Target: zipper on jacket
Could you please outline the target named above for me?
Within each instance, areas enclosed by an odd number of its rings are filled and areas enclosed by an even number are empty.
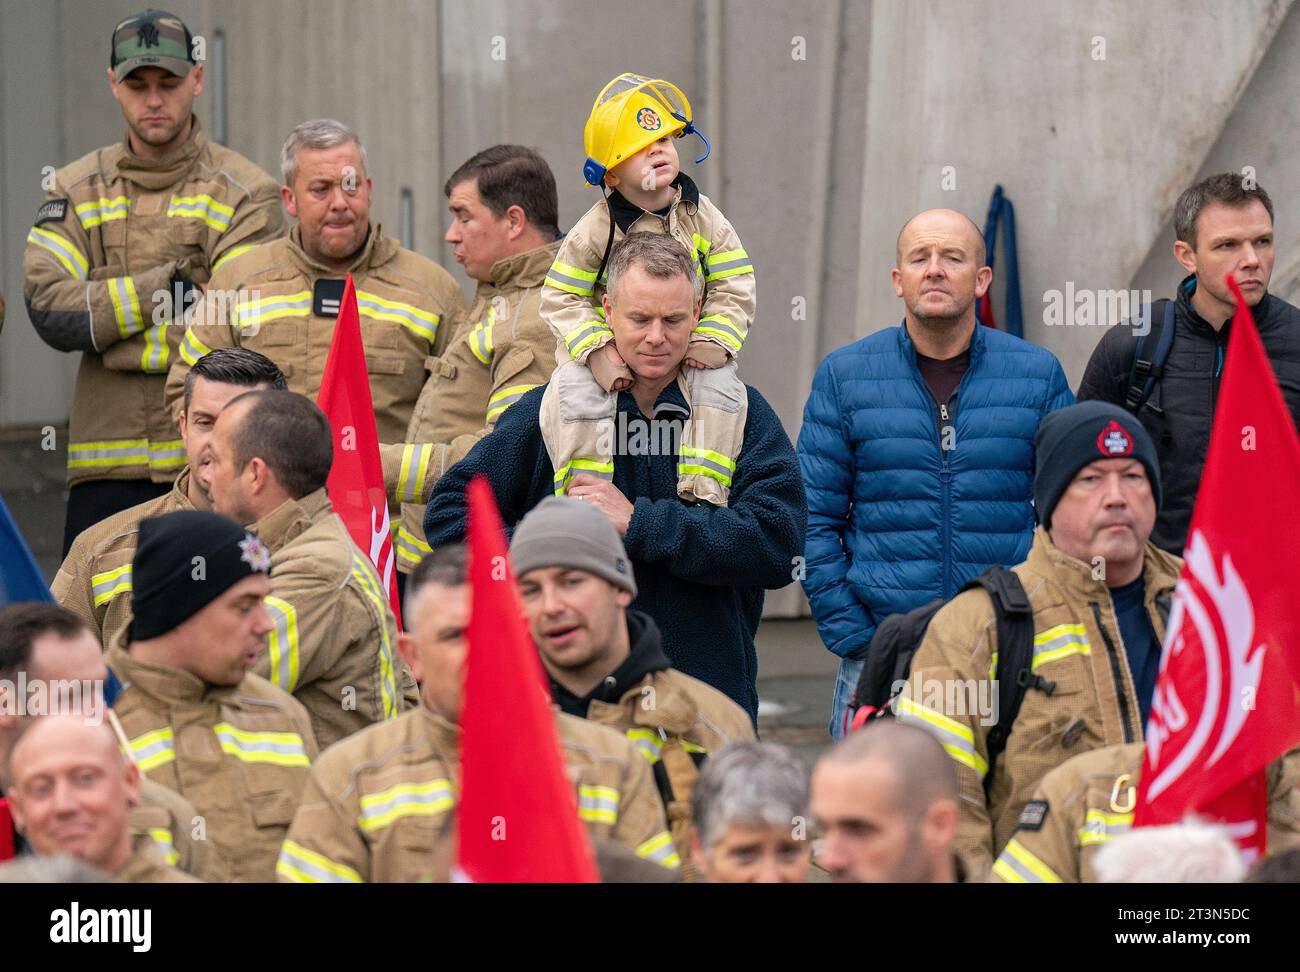
[[[1117,650],[1103,622],[1099,604],[1095,602],[1089,602],[1107,650],[1121,716],[1125,744],[1132,743],[1135,739],[1131,726],[1130,712]]]

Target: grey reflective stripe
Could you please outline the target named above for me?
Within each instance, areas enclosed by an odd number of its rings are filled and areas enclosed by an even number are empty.
[[[79,460],[126,459],[147,463],[149,458],[148,446],[134,446],[107,448],[91,448],[72,443],[69,448],[69,458]]]
[[[708,265],[709,274],[712,275],[722,271],[733,269],[739,267],[752,267],[752,261],[747,257],[743,257],[721,263]]]
[[[291,301],[268,301],[257,307],[247,307],[237,308],[235,314],[238,326],[244,326],[243,319],[245,314],[254,319],[259,319],[271,313],[284,310],[308,310],[310,306],[310,297],[301,300]]]
[[[146,363],[146,370],[157,372],[161,367],[167,354],[166,335],[165,329],[168,325],[164,322],[150,327],[146,332],[146,338],[148,350],[148,357]]]
[[[85,258],[66,241],[52,232],[47,232],[40,235],[37,240],[32,240],[29,232],[29,241],[46,248],[52,252],[60,254],[75,266],[75,271],[72,275],[79,280],[85,280],[87,276],[87,270],[83,268],[88,264]],[[66,271],[67,267],[60,263]]]
[[[1040,876],[1012,855],[1004,851],[998,859],[998,863],[1006,866],[1028,883],[1048,883]]]
[[[406,792],[397,794],[383,802],[362,807],[362,823],[378,821],[400,806],[430,806],[446,801],[454,801],[454,795],[449,787],[440,787],[426,792]]]
[[[401,530],[395,535],[394,540],[399,550],[407,553],[418,561],[422,557],[424,552],[411,540],[408,537],[404,531]]]
[[[711,327],[728,332],[735,337],[738,342],[743,344],[745,337],[741,332],[728,322],[722,321],[715,318],[700,321],[697,326],[707,327]]]
[[[183,459],[186,457],[183,445],[175,447],[163,449],[154,449],[151,444],[149,451],[150,462],[154,464]]]
[[[306,756],[305,749],[301,743],[296,744],[288,742],[275,742],[267,740],[242,740],[230,732],[220,729],[217,734],[219,740],[223,746],[229,745],[243,752],[254,753],[269,753],[286,756]]]
[[[155,742],[143,747],[132,746],[132,753],[137,763],[145,763],[167,753],[174,755],[174,738],[161,738]]]
[[[491,357],[492,349],[490,342],[490,330],[491,324],[479,325],[471,334],[471,338],[474,342],[477,356],[482,361]]]
[[[589,294],[594,290],[593,281],[582,280],[568,275],[561,272],[552,267],[548,272],[547,276],[560,282],[568,284]]]
[[[436,323],[419,318],[404,308],[388,305],[382,305],[371,300],[358,296],[358,307],[377,315],[381,314],[398,316],[420,330],[432,330],[436,327]]]
[[[1082,635],[1072,632],[1066,632],[1042,643],[1034,645],[1034,657],[1046,654],[1071,644],[1082,646],[1089,645],[1086,635]]]
[[[684,465],[701,466],[715,471],[729,480],[734,473],[734,471],[712,460],[700,457],[679,457],[679,466]]]
[[[528,392],[524,391],[499,398],[491,400],[489,411],[503,410],[511,405]]]
[[[668,860],[676,855],[676,850],[674,845],[671,840],[666,840],[664,845],[657,849],[644,855],[644,858],[662,866],[667,866]]]
[[[602,322],[592,324],[584,328],[575,334],[570,336],[565,339],[566,348],[572,348],[583,340],[590,336],[601,332],[610,330],[609,326]]]
[[[588,796],[579,796],[579,811],[608,813],[617,815],[619,805],[617,800],[607,798]]]
[[[305,875],[321,883],[333,883],[346,884],[355,882],[346,877],[335,873],[294,853],[286,847],[282,847],[280,857],[282,861],[287,861],[291,866]]]
[[[107,594],[124,585],[126,590],[131,590],[132,576],[130,565],[127,565],[127,570],[122,574],[116,574],[109,579],[92,584],[92,596],[96,597]]]

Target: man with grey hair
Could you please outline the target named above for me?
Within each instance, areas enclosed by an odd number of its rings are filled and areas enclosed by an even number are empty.
[[[288,236],[234,257],[220,267],[185,334],[167,381],[167,399],[174,411],[180,409],[186,373],[203,354],[220,347],[241,346],[262,352],[283,370],[290,390],[314,399],[318,396],[348,273],[353,277],[380,443],[403,443],[415,404],[428,378],[428,362],[446,348],[463,315],[463,295],[451,276],[434,262],[403,247],[370,220],[372,182],[368,174],[366,153],[357,133],[337,120],[318,119],[302,123],[287,137],[280,157],[285,183],[280,192],[288,214],[298,220]]]
[[[818,861],[836,881],[874,883],[950,883],[966,880],[966,867],[954,850],[959,818],[959,786],[954,764],[938,741],[927,731],[894,721],[878,721],[838,743],[824,754],[812,772],[811,809],[820,837]]]
[[[809,784],[807,770],[786,747],[756,742],[739,742],[722,748],[705,762],[693,792],[693,859],[703,878],[712,883],[800,883],[806,881],[812,854],[811,835],[808,831]]]
[[[1093,860],[1099,883],[1237,883],[1246,875],[1246,865],[1231,835],[1222,827],[1194,821],[1179,824],[1136,829],[1104,845]]]
[[[748,408],[744,437],[727,508],[681,501],[677,492],[681,428],[692,412],[683,388],[682,365],[701,304],[691,253],[666,234],[632,233],[612,249],[604,307],[616,348],[636,378],[631,389],[619,393],[617,420],[609,431],[614,455],[612,479],[579,473],[568,484],[567,495],[594,506],[615,526],[631,562],[638,593],[631,606],[651,616],[662,632],[664,650],[673,668],[715,687],[757,719],[755,632],[761,615],[764,590],[786,586],[799,572],[807,505],[793,448],[774,411],[758,391],[746,385]],[[564,491],[538,425],[546,385],[524,394],[498,421],[497,427],[439,480],[426,510],[424,526],[431,547],[458,541],[465,533],[465,488],[472,476],[485,475],[491,482],[505,523],[512,528],[543,498]]]
[[[1150,540],[1157,546],[1180,556],[1185,545],[1207,451],[1235,304],[1225,278],[1234,276],[1251,311],[1268,359],[1294,420],[1300,425],[1300,309],[1267,290],[1275,262],[1272,201],[1261,185],[1237,172],[1213,174],[1184,191],[1175,205],[1173,256],[1187,273],[1173,300],[1156,300],[1145,316],[1109,330],[1095,348],[1079,388],[1078,399],[1101,399],[1124,407],[1135,414],[1149,432],[1159,455],[1164,499]]]

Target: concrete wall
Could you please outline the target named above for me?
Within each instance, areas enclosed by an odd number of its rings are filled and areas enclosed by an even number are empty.
[[[356,126],[369,146],[377,219],[395,232],[402,189],[414,197],[414,247],[460,274],[445,245],[444,179],[472,151],[507,139],[539,147],[556,169],[566,226],[599,198],[580,179],[582,125],[595,93],[611,76],[629,69],[671,78],[686,90],[714,152],[703,166],[689,164],[697,141],[683,142],[684,167],[732,218],[759,270],[759,316],[742,361],[743,375],[772,401],[794,437],[813,369],[827,351],[902,318],[888,279],[897,229],[908,216],[931,205],[960,208],[982,223],[991,187],[1000,181],[1017,206],[1026,336],[1056,351],[1076,384],[1100,329],[1043,325],[1043,294],[1063,287],[1168,291],[1180,275],[1170,256],[1169,218],[1177,193],[1200,173],[1252,164],[1276,200],[1279,264],[1273,291],[1294,300],[1300,292],[1300,111],[1294,94],[1300,87],[1300,20],[1289,0],[1070,3],[1066,0],[826,0],[801,7],[757,0],[663,0],[652,5],[590,0],[173,0],[171,7],[213,46],[218,31],[224,39],[228,144],[275,173],[280,142],[293,125],[309,116],[332,115]],[[21,253],[45,165],[60,165],[123,134],[104,79],[110,30],[117,18],[138,10],[138,0],[0,0],[0,272],[10,311],[0,342],[0,425],[65,421],[74,361],[43,346],[26,322],[21,300]],[[212,65],[197,111],[212,130]],[[773,602],[778,611],[799,609],[794,593]]]

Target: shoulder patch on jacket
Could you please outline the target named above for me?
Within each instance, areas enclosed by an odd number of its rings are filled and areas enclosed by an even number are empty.
[[[1025,806],[1017,822],[1017,829],[1032,831],[1037,831],[1041,829],[1050,808],[1047,800],[1031,800]]]
[[[50,200],[41,205],[37,212],[34,225],[39,226],[47,222],[62,221],[66,216],[69,201],[68,197],[63,199]]]

